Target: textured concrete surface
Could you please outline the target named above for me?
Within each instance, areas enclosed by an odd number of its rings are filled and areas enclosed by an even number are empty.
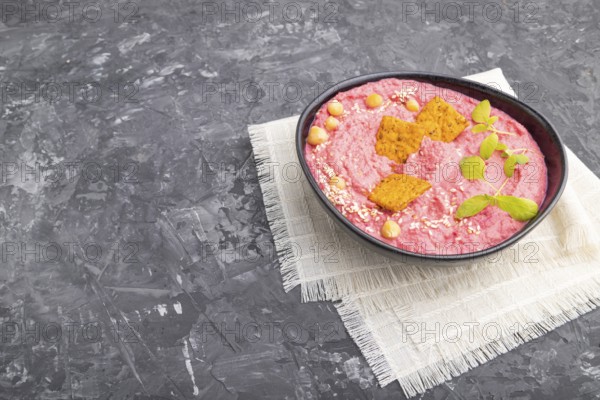
[[[500,66],[522,99],[549,117],[568,144],[596,174],[600,173],[600,142],[597,137],[600,18],[593,0],[457,3],[338,0],[327,3],[282,1],[271,3],[157,1],[55,3],[1,0],[0,5],[0,73],[2,84],[0,115],[0,228],[2,232],[0,397],[7,399],[318,399],[374,399],[403,398],[398,383],[381,388],[329,303],[300,304],[298,290],[284,294],[257,181],[246,125],[298,114],[307,102],[333,82],[364,73],[393,70],[422,70],[461,76]],[[597,310],[426,393],[422,399],[585,399],[600,396],[600,314]]]

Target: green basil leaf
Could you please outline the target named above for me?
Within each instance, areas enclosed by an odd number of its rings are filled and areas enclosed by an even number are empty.
[[[478,125],[474,125],[471,130],[474,133],[479,133],[484,132],[488,130],[488,127],[484,124],[476,124]]]
[[[497,206],[501,209],[509,213],[512,218],[518,221],[526,221],[536,216],[538,212],[538,204],[529,199],[510,196],[495,196]]]
[[[459,163],[462,175],[467,179],[471,180],[480,179],[484,179],[485,165],[485,161],[481,157],[477,156],[471,156],[462,158]]]
[[[526,164],[529,160],[528,156],[527,156],[523,154],[517,154],[519,155],[515,155],[516,161],[517,163],[521,165]]]
[[[482,101],[476,106],[472,112],[472,117],[473,121],[481,124],[485,124],[489,118],[491,110],[491,105],[488,99]]]
[[[505,175],[508,177],[512,177],[514,173],[515,167],[517,162],[516,157],[515,155],[510,155],[506,160],[503,167]]]
[[[480,146],[480,156],[485,160],[489,159],[495,150],[497,146],[498,142],[498,136],[496,133],[492,133],[485,138],[482,142]]]
[[[484,210],[485,208],[491,204],[492,197],[488,195],[476,195],[464,201],[458,208],[455,214],[456,218],[460,219],[473,216]]]
[[[499,142],[496,147],[496,150],[503,151],[508,149],[507,145],[506,145],[503,143]]]

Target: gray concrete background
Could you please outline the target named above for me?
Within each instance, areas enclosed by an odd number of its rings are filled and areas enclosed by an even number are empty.
[[[0,1],[0,75],[3,81],[0,114],[0,155],[2,162],[0,192],[0,227],[3,235],[0,298],[1,334],[0,397],[7,399],[403,399],[398,383],[381,388],[329,302],[300,304],[298,290],[284,294],[260,193],[246,126],[296,114],[329,83],[369,72],[422,70],[461,76],[500,66],[523,100],[545,114],[556,126],[567,144],[597,175],[600,171],[600,146],[597,129],[600,34],[598,6],[593,0],[457,3],[338,0],[327,3],[284,1],[265,3],[172,1],[88,2],[55,4]],[[600,386],[600,313],[595,311],[426,393],[421,399],[583,399],[598,397]]]

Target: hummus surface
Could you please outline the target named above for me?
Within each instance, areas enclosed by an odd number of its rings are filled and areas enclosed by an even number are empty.
[[[488,248],[506,240],[521,229],[527,223],[513,220],[509,214],[492,205],[477,215],[459,220],[454,218],[457,208],[466,199],[479,194],[495,195],[494,187],[499,189],[506,179],[503,169],[504,159],[498,150],[486,162],[486,180],[467,180],[461,174],[458,161],[467,156],[478,155],[481,142],[490,132],[474,134],[470,129],[476,123],[471,120],[471,113],[479,101],[460,93],[426,83],[394,79],[384,79],[338,93],[334,98],[343,105],[344,113],[336,118],[340,121],[336,130],[328,131],[329,137],[325,143],[314,146],[306,144],[305,155],[308,166],[321,189],[340,212],[353,224],[371,236],[397,247],[418,253],[443,255],[467,253]],[[439,96],[470,121],[470,125],[454,141],[447,143],[424,137],[419,150],[408,157],[406,163],[399,164],[375,152],[376,136],[383,115],[390,116],[414,123],[418,112],[409,111],[404,103],[408,99],[415,99],[421,108],[435,96]],[[503,187],[501,194],[528,198],[540,205],[545,197],[547,184],[547,172],[544,158],[535,141],[523,126],[505,113],[492,106],[492,114],[500,118],[493,126],[498,130],[511,132],[516,135],[499,135],[499,140],[511,149],[527,149],[528,163],[517,167],[514,174]],[[411,175],[428,181],[432,187],[402,210],[395,213],[381,208],[366,198],[382,179],[394,173]],[[395,239],[384,238],[379,231],[386,220],[393,220],[400,226],[401,234]],[[325,129],[325,121],[329,114],[325,103],[316,115],[313,125]],[[374,92],[383,97],[383,104],[375,108],[366,107],[365,98]],[[330,184],[333,176],[342,177],[346,184],[342,190]]]

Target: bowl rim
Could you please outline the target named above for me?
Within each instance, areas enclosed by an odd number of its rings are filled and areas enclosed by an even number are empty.
[[[560,198],[567,183],[568,167],[565,145],[550,121],[537,111],[517,98],[487,85],[466,79],[436,73],[416,71],[412,72],[398,72],[390,71],[365,74],[346,79],[335,84],[321,93],[305,107],[298,120],[295,139],[297,156],[303,172],[313,190],[326,210],[331,214],[347,229],[362,239],[391,256],[405,256],[438,261],[458,261],[477,258],[494,253],[512,245],[531,232],[552,210]],[[435,81],[459,85],[467,89],[473,89],[514,104],[540,120],[548,127],[546,131],[558,145],[562,171],[559,186],[553,198],[549,201],[548,206],[522,229],[505,240],[491,247],[473,252],[458,254],[435,254],[419,253],[401,249],[378,239],[363,231],[349,221],[327,198],[319,187],[310,170],[304,157],[304,139],[305,135],[302,128],[310,117],[311,121],[323,104],[340,92],[368,83],[388,78],[407,79],[435,84]]]

